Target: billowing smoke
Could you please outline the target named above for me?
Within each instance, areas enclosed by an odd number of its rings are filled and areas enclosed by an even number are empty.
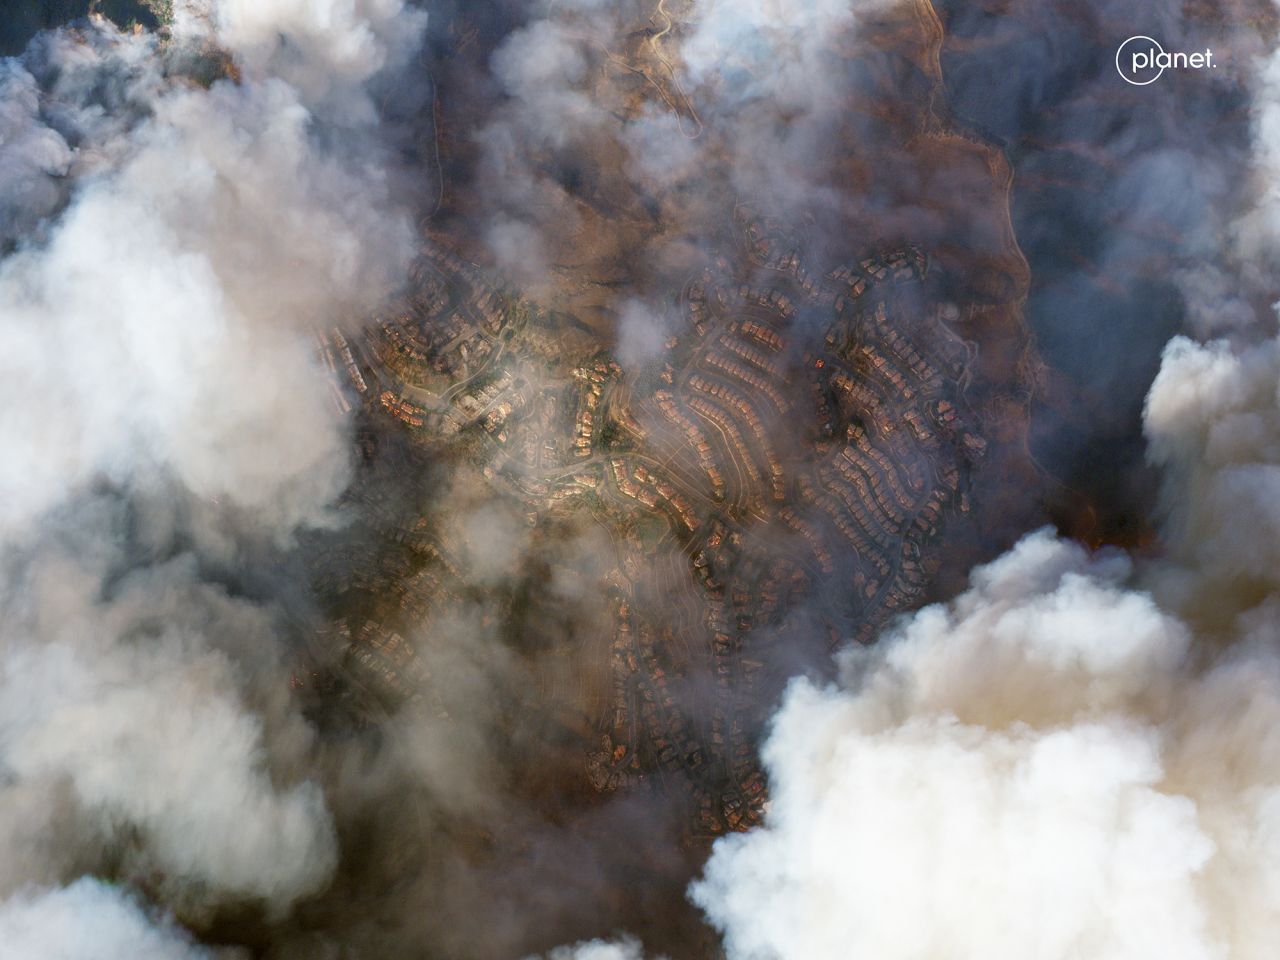
[[[857,39],[862,23],[896,6],[886,0],[809,3],[718,0],[678,13],[629,2],[532,3],[530,20],[507,35],[492,57],[493,80],[502,94],[476,138],[480,150],[476,205],[489,255],[506,276],[543,298],[573,296],[577,310],[602,311],[621,328],[628,326],[631,297],[591,299],[577,287],[623,288],[630,295],[679,275],[722,225],[737,199],[761,204],[768,212],[799,220],[818,212],[844,214],[868,202],[852,179],[832,172],[847,158],[845,140],[831,132],[850,133],[849,97],[859,89]]]
[[[0,68],[0,171],[0,225],[0,250],[30,231],[41,218],[53,211],[60,199],[57,178],[65,176],[70,166],[72,154],[63,138],[38,120],[39,90],[33,77],[15,61],[5,60]]]
[[[1139,567],[1117,551],[1092,554],[1045,531],[1029,536],[1004,557],[973,572],[971,588],[947,605],[928,606],[889,632],[876,648],[844,652],[839,686],[793,683],[763,754],[775,785],[766,827],[720,842],[692,895],[724,933],[731,958],[942,955],[1247,958],[1267,956],[1280,931],[1274,893],[1280,880],[1280,748],[1280,610],[1275,502],[1280,488],[1280,404],[1276,341],[1236,352],[1221,342],[1201,346],[1180,338],[1170,344],[1147,404],[1150,456],[1168,471],[1168,556]]]
[[[1147,398],[1144,420],[1148,459],[1163,471],[1163,541],[1160,556],[1136,560],[1109,549],[1092,553],[1045,530],[1029,535],[1000,559],[973,570],[965,593],[902,619],[874,648],[843,651],[837,685],[794,680],[762,753],[772,781],[771,808],[762,829],[718,842],[692,897],[722,932],[730,959],[769,958],[986,956],[1251,958],[1268,956],[1280,932],[1276,893],[1280,878],[1280,546],[1276,505],[1280,488],[1280,342],[1236,326],[1234,343],[1172,339]],[[1270,184],[1273,125],[1265,70],[1256,127],[1258,175]],[[1271,217],[1269,189],[1236,235]],[[1267,246],[1259,236],[1242,271],[1259,268]],[[1233,299],[1221,303],[1229,327]]]
[[[11,345],[0,426],[6,447],[1,528],[11,532],[96,477],[129,483],[168,470],[197,498],[221,498],[255,513],[255,521],[286,531],[303,519],[314,519],[344,484],[346,459],[341,430],[310,352],[309,323],[342,318],[391,291],[412,251],[409,223],[393,209],[385,161],[377,145],[346,150],[373,129],[368,122],[327,134],[297,89],[274,77],[198,88],[164,79],[154,38],[119,35],[101,24],[87,37],[60,34],[43,39],[24,65],[44,77],[58,113],[56,126],[29,133],[33,193],[47,186],[48,151],[61,149],[75,184],[73,202],[48,229],[48,241],[25,246],[0,266],[5,338]],[[137,121],[121,129],[119,105],[96,102],[103,89],[135,112]],[[22,64],[8,67],[28,92],[35,84]]]
[[[398,1],[334,4],[179,0],[168,35],[121,32],[101,18],[40,35],[20,58],[0,63],[0,242],[12,250],[0,264],[0,336],[6,344],[0,400],[0,541],[5,557],[0,577],[0,953],[7,957],[208,957],[119,892],[78,874],[131,880],[188,919],[225,904],[257,905],[275,917],[327,883],[338,859],[331,813],[309,767],[316,737],[291,696],[281,606],[240,594],[247,581],[304,526],[335,523],[332,504],[350,478],[347,430],[315,353],[314,328],[356,321],[394,293],[414,252],[413,210],[395,143],[376,109],[379,86],[411,61],[426,17]]]
[[[1190,574],[1183,591],[1200,591],[1178,600],[1223,620],[1280,586],[1280,520],[1274,493],[1280,480],[1280,343],[1273,339],[1233,351],[1223,340],[1203,345],[1178,337],[1166,349],[1162,367],[1148,398],[1146,424],[1151,457],[1171,473],[1167,506],[1174,529],[1173,552]]]
[[[1177,0],[1064,2],[938,1],[948,36],[941,58],[948,108],[960,124],[980,131],[1000,143],[1015,171],[1011,223],[1031,268],[1026,314],[1047,367],[1030,443],[1037,459],[1091,510],[1074,512],[1070,532],[1093,540],[1120,539],[1131,544],[1147,536],[1147,506],[1158,480],[1146,463],[1142,435],[1143,402],[1167,341],[1181,331],[1199,338],[1248,335],[1271,324],[1272,271],[1258,258],[1261,234],[1241,217],[1274,185],[1274,164],[1256,122],[1276,99],[1265,59],[1275,33],[1276,8],[1269,0],[1189,4]],[[1118,81],[1114,57],[1120,42],[1137,34],[1155,37],[1169,50],[1215,52],[1214,69],[1168,72],[1152,85],[1138,88]]]
[[[570,946],[555,948],[546,955],[546,960],[643,960],[644,955],[638,942],[629,938],[611,941],[597,940],[584,942]]]
[[[741,197],[766,196],[778,212],[812,211],[816,202],[843,203],[841,192],[814,180],[834,158],[830,132],[840,125],[837,113],[846,108],[856,66],[843,56],[860,21],[894,5],[888,0],[820,0],[816,2],[749,0],[717,0],[700,6],[693,27],[680,45],[679,57],[698,101],[708,103],[710,112],[702,118],[709,139],[724,138],[731,185]]]
[[[200,884],[229,894],[283,901],[321,886],[335,860],[334,844],[318,789],[306,782],[277,790],[262,763],[265,717],[245,711],[248,679],[240,674],[273,645],[270,625],[260,611],[196,580],[186,560],[127,574],[108,602],[97,601],[99,568],[67,556],[44,555],[15,581],[6,605],[3,741],[5,766],[21,792],[44,791],[53,807],[67,790],[83,832],[103,844],[122,841],[121,830],[135,834],[122,848],[131,870],[159,870],[166,885]],[[296,716],[275,717],[273,752],[283,761],[291,751],[295,764],[307,740]],[[27,821],[9,842],[58,844],[57,830],[44,837]],[[232,660],[241,643],[245,656]]]
[[[929,607],[884,638],[879,650],[845,654],[840,688],[796,682],[778,716],[764,754],[775,785],[767,825],[758,832],[720,842],[692,896],[724,932],[730,957],[936,956],[952,952],[993,956],[1264,957],[1280,928],[1272,894],[1280,873],[1275,837],[1280,766],[1272,732],[1280,718],[1280,679],[1274,623],[1255,623],[1242,644],[1205,670],[1191,646],[1191,629],[1130,584],[1131,564],[1119,555],[1091,557],[1081,548],[1040,532],[973,574],[973,587],[948,606]]]
[[[763,828],[719,841],[692,896],[737,960],[849,956],[1261,957],[1280,932],[1280,764],[1272,733],[1280,719],[1280,346],[1257,328],[1276,255],[1277,66],[1240,66],[1261,41],[1242,29],[1231,70],[1147,109],[1092,52],[1134,5],[995,3],[1055,57],[1013,64],[1028,96],[990,96],[993,71],[942,87],[943,19],[963,57],[1006,51],[981,2],[939,20],[930,4],[863,0],[709,0],[695,4],[584,0],[469,5],[432,39],[448,49],[430,69],[456,82],[441,98],[415,69],[427,22],[408,0],[176,0],[165,32],[123,31],[96,17],[41,36],[0,75],[0,809],[0,958],[213,958],[179,928],[247,943],[269,957],[514,956],[565,941],[547,960],[641,960],[641,941],[606,938],[624,916],[652,947],[699,943],[677,901],[703,852],[657,768],[607,797],[583,781],[581,739],[599,739],[585,711],[549,716],[558,691],[584,689],[586,652],[613,630],[620,546],[595,507],[550,525],[494,489],[546,480],[489,458],[488,440],[432,463],[430,425],[370,429],[357,482],[345,399],[316,355],[315,329],[354,326],[395,296],[416,252],[416,190],[429,185],[442,249],[484,250],[505,282],[570,317],[575,345],[514,366],[530,404],[563,353],[608,347],[628,375],[653,363],[682,323],[672,305],[683,284],[739,244],[739,203],[795,232],[821,269],[906,241],[926,247],[957,324],[983,329],[973,388],[1008,394],[982,426],[1017,435],[1023,394],[1022,259],[1008,230],[1004,157],[950,128],[944,93],[982,102],[1032,192],[1084,164],[1107,189],[1081,203],[1081,230],[1032,217],[1025,237],[1055,248],[1069,232],[1097,241],[1032,293],[1042,332],[1105,327],[1097,289],[1127,291],[1159,271],[1179,306],[1099,363],[1095,385],[1108,402],[1122,379],[1140,397],[1172,328],[1230,341],[1169,343],[1145,413],[1148,458],[1166,477],[1160,558],[1093,552],[1042,530],[973,572],[968,590],[898,621],[875,648],[841,653],[838,682],[794,681],[764,749],[773,800]],[[294,671],[325,655],[308,618],[340,620],[351,650],[408,705],[393,712],[357,680]],[[342,584],[342,616],[318,610],[295,546],[320,528],[317,568]],[[1198,44],[1211,32],[1173,1],[1156,18],[1169,46]],[[692,576],[681,545],[660,555],[674,599]],[[1246,112],[1241,90],[1254,93],[1254,152],[1232,138]],[[429,125],[439,171],[405,159]],[[389,114],[423,108],[427,91],[446,106],[400,126]],[[491,309],[536,312],[495,283]],[[1084,75],[1052,110],[1039,95]],[[482,47],[482,77],[456,64]],[[626,559],[647,561],[638,523]],[[702,617],[681,601],[672,623]],[[769,662],[801,662],[791,646]]]
[[[23,893],[0,904],[0,958],[57,958],[61,960],[210,960],[217,955],[192,943],[185,933],[162,920],[155,922],[148,912],[117,888],[84,878],[64,888],[40,894]]]

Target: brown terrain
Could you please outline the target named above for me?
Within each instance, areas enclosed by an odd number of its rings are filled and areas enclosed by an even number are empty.
[[[644,206],[605,152],[567,193],[576,229],[558,239],[552,276],[521,292],[493,271],[467,225],[477,217],[471,193],[447,176],[470,166],[472,145],[442,98],[438,149],[446,175],[441,208],[425,227],[422,254],[405,298],[372,324],[317,335],[340,408],[358,408],[361,474],[346,498],[361,527],[327,539],[314,552],[316,585],[333,615],[296,682],[329,707],[342,700],[356,718],[415,717],[451,729],[451,680],[434,666],[460,635],[485,637],[524,681],[496,695],[509,788],[555,822],[590,824],[595,811],[626,797],[671,813],[653,843],[677,843],[671,854],[634,851],[633,886],[613,907],[633,911],[650,885],[666,911],[688,911],[679,893],[711,838],[758,823],[769,797],[757,745],[786,679],[798,671],[824,672],[841,644],[872,642],[887,621],[954,587],[976,559],[994,554],[1025,527],[1044,481],[1026,451],[1028,417],[1040,370],[1021,312],[1028,274],[1009,222],[1010,169],[999,151],[939,119],[941,23],[926,2],[861,34],[856,52],[871,66],[848,101],[850,141],[819,174],[855,199],[843,210],[772,213],[770,196],[701,196],[684,211],[667,197]],[[662,59],[664,34],[681,28],[670,3],[657,23],[603,61],[600,80],[627,109],[664,102],[693,134],[702,122]],[[613,353],[612,290],[642,288],[665,303],[669,323],[660,350],[626,368]],[[509,858],[502,821],[453,818],[463,857],[481,863]],[[457,15],[458,57],[485,58],[476,28]]]

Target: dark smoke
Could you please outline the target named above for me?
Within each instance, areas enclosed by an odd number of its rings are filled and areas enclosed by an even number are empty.
[[[577,960],[972,955],[1260,958],[1275,941],[1277,558],[1276,262],[1280,251],[1280,80],[1271,3],[857,0],[507,0],[486,4],[400,0],[124,0],[101,4],[21,3],[0,33],[0,554],[0,960],[460,957]],[[740,608],[825,517],[817,505],[744,509],[712,576],[706,540],[672,537],[661,522],[614,523],[571,469],[561,478],[587,506],[539,515],[508,494],[545,482],[455,423],[417,421],[402,397],[354,386],[373,338],[449,297],[440,262],[489,286],[506,335],[552,323],[565,337],[513,364],[523,409],[492,411],[494,433],[593,375],[580,355],[626,386],[639,432],[669,429],[640,399],[671,387],[671,343],[688,333],[695,285],[729,298],[777,277],[760,246],[820,277],[885,254],[928,273],[884,296],[905,336],[965,354],[957,400],[971,433],[908,465],[959,479],[942,535],[903,553],[927,582],[896,605],[862,611],[856,558],[838,557],[771,622],[734,621],[762,683],[721,690],[712,658],[692,655],[662,708],[683,721],[680,762],[707,748],[725,702],[741,720],[734,744],[762,750],[772,803],[708,830],[692,827],[703,783],[653,762],[623,766],[590,709],[609,703],[610,643],[623,608],[676,656],[722,631],[698,604],[720,592]],[[763,431],[788,463],[811,469],[868,425],[845,410],[839,436],[816,436],[812,373],[832,316],[811,302],[798,311],[778,361],[797,373]],[[1167,49],[1215,48],[1222,69],[1130,88],[1114,73],[1114,47],[1137,32],[1159,36]]]

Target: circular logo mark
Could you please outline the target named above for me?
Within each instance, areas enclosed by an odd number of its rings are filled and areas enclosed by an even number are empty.
[[[1123,80],[1133,85],[1148,85],[1158,79],[1166,67],[1157,65],[1164,52],[1160,44],[1152,38],[1141,34],[1124,40],[1116,52],[1116,68]],[[1147,76],[1154,69],[1154,74]]]

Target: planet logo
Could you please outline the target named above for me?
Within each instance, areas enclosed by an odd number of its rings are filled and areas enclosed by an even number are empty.
[[[1133,85],[1144,86],[1155,82],[1167,69],[1184,70],[1211,69],[1215,67],[1212,50],[1207,48],[1202,52],[1166,52],[1157,40],[1148,36],[1139,35],[1127,38],[1116,51],[1116,68],[1123,80]]]

